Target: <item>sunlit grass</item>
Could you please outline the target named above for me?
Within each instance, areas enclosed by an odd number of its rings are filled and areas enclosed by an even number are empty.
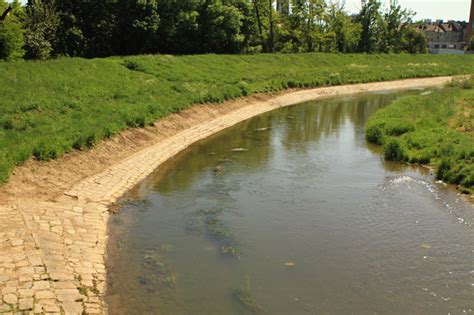
[[[463,192],[471,194],[474,190],[474,135],[472,127],[474,122],[474,117],[472,109],[474,105],[474,85],[472,79],[451,83],[447,88],[428,95],[421,95],[406,97],[377,112],[369,121],[366,131],[367,140],[373,143],[383,145],[385,158],[391,160],[432,165],[436,168],[437,178],[447,182],[460,185]]]

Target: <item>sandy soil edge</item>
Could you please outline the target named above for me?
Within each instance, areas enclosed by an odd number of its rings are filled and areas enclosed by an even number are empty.
[[[171,115],[144,129],[129,129],[85,152],[75,151],[55,161],[42,163],[31,160],[15,170],[8,183],[0,188],[0,294],[0,309],[29,310],[48,312],[59,310],[72,314],[79,314],[85,311],[90,314],[107,312],[104,297],[106,286],[106,271],[105,260],[107,241],[108,206],[113,203],[171,157],[198,141],[247,119],[278,108],[308,101],[334,96],[363,92],[440,86],[449,81],[451,76],[319,88],[284,92],[275,96],[257,95],[217,105],[194,106],[178,114]]]

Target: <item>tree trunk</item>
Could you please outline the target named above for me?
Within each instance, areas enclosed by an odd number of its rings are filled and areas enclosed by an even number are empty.
[[[254,7],[257,20],[258,27],[260,40],[261,45],[263,50],[266,51],[265,43],[263,35],[263,30],[260,14],[256,0],[254,0],[253,3],[254,3]]]
[[[274,52],[274,31],[273,12],[273,0],[269,0],[269,24],[270,30],[269,39],[268,52]]]
[[[8,7],[3,13],[0,17],[0,21],[1,21],[5,20],[8,14],[9,14],[12,9],[11,5],[8,6]]]

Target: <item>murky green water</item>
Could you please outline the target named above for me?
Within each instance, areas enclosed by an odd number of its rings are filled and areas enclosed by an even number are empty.
[[[400,95],[379,93],[304,104],[278,110],[247,121],[195,145],[160,169],[129,195],[132,200],[112,219],[109,262],[110,272],[109,300],[112,314],[252,314],[236,297],[235,289],[243,289],[264,309],[256,312],[263,314],[364,314],[374,313],[423,314],[471,313],[474,308],[474,248],[473,209],[451,189],[435,183],[428,171],[384,162],[376,148],[368,146],[364,138],[364,125],[372,113]],[[235,256],[222,254],[221,245],[235,248]]]

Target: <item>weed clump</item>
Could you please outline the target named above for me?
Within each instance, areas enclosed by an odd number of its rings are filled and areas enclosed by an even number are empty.
[[[262,311],[263,311],[263,307],[257,303],[257,302],[254,297],[253,297],[249,291],[242,289],[237,289],[233,291],[233,295],[236,300],[243,306],[250,311],[256,313]]]
[[[163,288],[174,288],[176,280],[173,274],[169,265],[165,261],[164,257],[156,250],[146,250],[143,255],[143,266],[146,273],[138,277],[139,284],[143,286],[147,292],[154,293],[158,291]]]
[[[201,209],[196,212],[194,216],[195,217],[191,228],[196,231],[201,227],[204,229],[209,238],[215,242],[219,247],[220,254],[238,259],[240,259],[240,252],[237,241],[236,241],[234,236],[229,229],[223,222],[221,218],[223,212],[222,209],[209,209],[203,210]]]
[[[368,142],[373,143],[379,145],[383,145],[383,136],[384,134],[380,125],[373,125],[366,128],[366,138]]]
[[[405,160],[404,149],[403,151],[402,145],[401,145],[399,140],[395,139],[390,139],[389,141],[385,143],[384,148],[384,156],[386,160],[393,161],[401,162]]]
[[[473,89],[474,87],[474,76],[469,76],[467,77],[455,78],[450,81],[446,84],[447,87],[465,89]]]

